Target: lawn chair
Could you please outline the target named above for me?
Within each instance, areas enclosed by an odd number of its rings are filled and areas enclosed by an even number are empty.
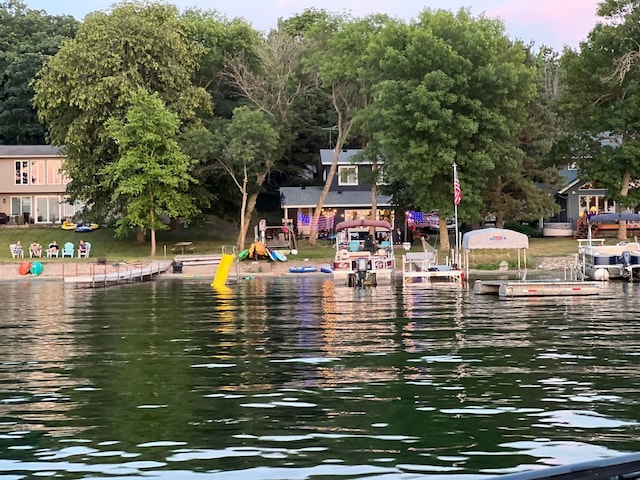
[[[34,258],[34,257],[38,258],[42,257],[42,246],[39,244],[35,242],[31,244],[29,248],[29,252],[30,258]]]
[[[90,254],[91,247],[91,243],[89,242],[84,242],[85,247],[84,251],[80,251],[82,250],[78,249],[78,258],[88,258]]]
[[[10,244],[9,246],[12,256],[13,259],[20,258],[24,258],[24,252],[22,248],[16,248],[18,244]]]
[[[51,243],[47,249],[46,256],[49,258],[55,257],[58,258],[59,256],[60,248],[57,247],[55,248],[54,249]]]
[[[63,248],[62,251],[62,258],[67,257],[67,256],[73,258],[75,249],[74,244],[70,242],[66,242],[68,243],[65,243]]]

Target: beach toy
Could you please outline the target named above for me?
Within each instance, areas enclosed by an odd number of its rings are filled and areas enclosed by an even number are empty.
[[[42,263],[37,261],[31,264],[30,269],[30,273],[34,275],[40,275],[43,271],[44,267]]]
[[[29,273],[30,271],[31,266],[31,262],[27,261],[25,261],[21,263],[18,269],[18,271],[20,275],[25,275]]]

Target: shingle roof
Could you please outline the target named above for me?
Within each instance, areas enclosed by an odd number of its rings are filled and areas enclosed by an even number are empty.
[[[58,156],[63,155],[63,147],[46,145],[0,145],[0,156]]]
[[[304,208],[315,207],[320,196],[323,187],[319,186],[309,186],[305,187],[280,187],[282,207],[293,208]],[[329,191],[326,199],[324,203],[324,208],[351,207],[371,207],[371,195],[370,191],[342,191],[342,194],[335,191]],[[391,196],[377,194],[377,202],[379,207],[391,207]]]

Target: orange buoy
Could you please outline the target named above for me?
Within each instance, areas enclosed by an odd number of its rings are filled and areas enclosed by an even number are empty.
[[[20,275],[25,275],[29,273],[30,273],[31,265],[32,264],[28,261],[25,261],[20,264],[18,271]]]

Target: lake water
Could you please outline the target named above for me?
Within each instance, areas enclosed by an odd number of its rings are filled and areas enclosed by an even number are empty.
[[[610,283],[600,297],[547,298],[504,301],[453,287],[393,286],[359,290],[336,286],[324,276],[283,276],[245,280],[227,291],[213,291],[208,280],[162,278],[154,282],[91,290],[71,290],[56,282],[3,283],[0,292],[3,311],[0,321],[0,479],[45,478],[78,479],[422,479],[481,479],[524,470],[611,457],[640,450],[640,324],[638,320],[640,285]]]

